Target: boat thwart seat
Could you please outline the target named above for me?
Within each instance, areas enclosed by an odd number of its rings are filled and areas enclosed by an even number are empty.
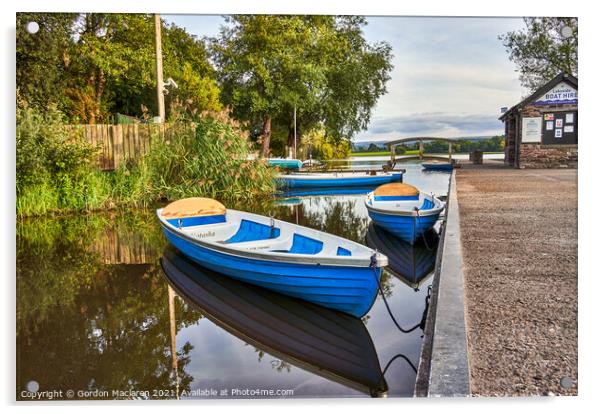
[[[276,227],[260,223],[245,219],[242,219],[237,232],[231,237],[223,242],[227,244],[234,243],[239,243],[260,240],[274,239],[280,236],[280,229]]]

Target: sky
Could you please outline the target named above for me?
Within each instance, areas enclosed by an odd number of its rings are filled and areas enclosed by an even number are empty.
[[[393,69],[387,87],[387,93],[381,97],[372,112],[371,122],[367,130],[359,133],[352,140],[357,142],[386,141],[405,137],[426,136],[451,137],[503,135],[503,124],[498,119],[501,107],[509,107],[519,102],[526,92],[520,85],[517,72],[498,36],[507,32],[525,28],[521,18],[489,18],[395,17],[367,17],[368,24],[364,28],[364,36],[370,42],[387,41],[393,48]],[[225,22],[221,16],[196,15],[162,15],[164,19],[186,29],[189,33],[201,37],[206,36],[213,37],[219,34],[219,28]]]

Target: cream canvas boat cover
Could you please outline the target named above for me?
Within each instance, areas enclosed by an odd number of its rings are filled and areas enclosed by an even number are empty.
[[[196,198],[189,198],[178,200],[166,206],[162,211],[162,216],[166,218],[180,218],[217,215],[223,215],[227,212],[225,206],[218,201],[210,198],[194,197]]]
[[[419,194],[419,192],[417,188],[411,185],[403,183],[389,183],[380,186],[374,190],[374,195],[379,196],[415,196]]]

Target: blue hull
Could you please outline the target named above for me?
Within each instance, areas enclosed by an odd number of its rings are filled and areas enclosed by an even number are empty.
[[[320,179],[306,179],[301,176],[294,176],[294,175],[282,177],[278,179],[279,185],[285,188],[301,188],[344,187],[362,187],[377,186],[388,183],[401,181],[402,173],[395,173],[385,176],[371,176],[347,177],[336,177]]]
[[[373,211],[368,208],[368,214],[375,224],[386,230],[405,241],[411,244],[415,244],[420,238],[421,240],[423,234],[432,228],[436,224],[439,214],[417,217],[385,214]]]
[[[267,161],[269,166],[274,166],[283,168],[288,169],[299,169],[302,167],[302,163],[300,160],[294,159],[268,159]]]
[[[382,271],[381,268],[371,268],[318,265],[309,265],[258,260],[221,253],[192,243],[163,227],[164,232],[170,243],[187,256],[202,266],[214,271],[225,274],[235,279],[263,287],[284,294],[347,313],[356,317],[363,317],[372,306],[376,297]]]
[[[427,170],[440,171],[452,171],[454,166],[450,163],[438,163],[434,164],[424,163],[423,162],[422,167]]]
[[[367,194],[374,190],[375,186],[363,186],[361,187],[322,187],[317,189],[305,188],[286,190],[282,193],[278,195],[281,197],[293,197],[316,196],[346,195],[356,195]]]

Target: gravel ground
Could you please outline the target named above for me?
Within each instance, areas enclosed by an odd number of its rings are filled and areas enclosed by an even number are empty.
[[[456,170],[466,288],[466,298],[471,391],[475,395],[493,396],[504,395],[577,395],[577,170],[521,170],[501,168],[463,168]]]

